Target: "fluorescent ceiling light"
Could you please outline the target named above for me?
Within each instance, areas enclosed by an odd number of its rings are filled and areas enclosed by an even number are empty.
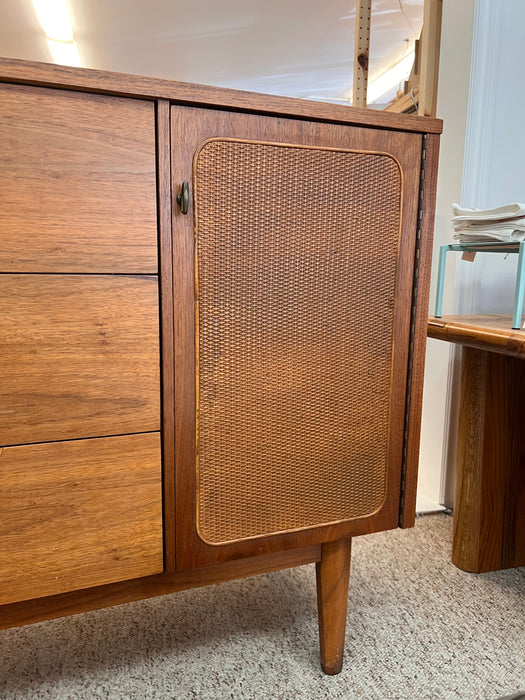
[[[402,82],[408,79],[414,62],[415,55],[414,51],[408,54],[395,65],[380,76],[369,83],[367,91],[367,102],[372,103],[387,92],[398,85]]]
[[[73,31],[68,8],[66,0],[33,0],[33,4],[39,21],[42,26],[47,38],[55,41],[70,42],[74,41]]]
[[[67,42],[50,40],[48,38],[48,43],[54,62],[61,65],[66,65],[80,67],[81,63],[77,45],[74,41]]]
[[[33,0],[34,9],[48,41],[49,48],[55,63],[63,65],[80,66],[81,62],[77,46],[74,40],[73,30],[68,7],[67,0]]]

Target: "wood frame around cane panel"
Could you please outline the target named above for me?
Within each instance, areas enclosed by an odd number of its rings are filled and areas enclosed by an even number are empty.
[[[303,546],[341,537],[398,526],[405,397],[407,382],[408,341],[411,321],[415,239],[420,171],[413,167],[414,160],[418,165],[422,137],[411,134],[389,134],[385,132],[228,113],[173,106],[172,113],[172,162],[172,198],[176,196],[183,180],[188,179],[194,155],[211,134],[231,142],[231,134],[250,142],[289,144],[302,148],[314,148],[383,155],[395,158],[402,175],[401,229],[393,264],[396,268],[392,306],[389,314],[392,320],[392,351],[390,406],[388,433],[387,480],[385,502],[375,513],[335,522],[319,520],[313,527],[285,528],[280,532],[231,541],[218,547],[206,543],[198,536],[197,487],[195,467],[197,459],[195,436],[196,429],[194,292],[196,282],[193,275],[194,231],[198,231],[191,215],[192,206],[187,216],[175,210],[173,215],[176,292],[175,311],[176,343],[176,371],[175,394],[177,398],[176,420],[177,528],[177,567],[183,569],[235,557],[297,546]],[[368,310],[373,317],[373,301]],[[379,256],[377,262],[380,268],[382,262]]]

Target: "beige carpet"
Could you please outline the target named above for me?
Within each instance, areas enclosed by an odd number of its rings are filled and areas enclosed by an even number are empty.
[[[319,668],[314,566],[303,567],[16,629],[0,632],[0,699],[103,699],[272,698],[418,700],[490,700],[525,689],[525,568],[473,576],[459,570],[450,563],[452,517],[440,514],[418,518],[416,529],[371,535],[354,540],[344,672],[335,677],[326,677]]]

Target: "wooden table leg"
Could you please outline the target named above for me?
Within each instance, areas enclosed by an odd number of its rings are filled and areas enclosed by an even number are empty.
[[[466,571],[481,572],[525,565],[525,360],[469,347],[463,347],[462,367],[453,545],[453,564]]]
[[[318,611],[320,643],[321,664],[324,671],[331,676],[341,671],[343,659],[351,552],[351,538],[322,544],[321,559],[316,565]]]

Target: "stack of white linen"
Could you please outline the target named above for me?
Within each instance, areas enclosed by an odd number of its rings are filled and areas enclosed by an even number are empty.
[[[452,221],[455,233],[454,238],[461,243],[487,242],[494,241],[510,243],[516,243],[525,240],[525,204],[513,203],[490,209],[473,209],[463,208],[456,204],[452,205],[454,215]]]

